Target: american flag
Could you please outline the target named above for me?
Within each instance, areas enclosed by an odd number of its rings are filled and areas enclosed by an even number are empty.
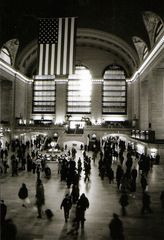
[[[69,18],[41,18],[39,21],[39,29],[38,46],[39,64],[38,75],[62,75],[73,74],[74,66],[74,53],[75,45],[76,23],[76,17],[71,17]]]

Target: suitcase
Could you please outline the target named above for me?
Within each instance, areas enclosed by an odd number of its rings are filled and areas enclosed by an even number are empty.
[[[45,170],[45,174],[47,178],[50,178],[51,176],[51,170],[48,166]]]
[[[46,208],[45,213],[47,217],[47,219],[51,220],[54,214],[53,213],[51,209],[47,209]]]

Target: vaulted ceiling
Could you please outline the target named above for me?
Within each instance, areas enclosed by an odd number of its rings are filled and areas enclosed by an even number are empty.
[[[126,58],[128,59],[128,54],[132,59],[130,64],[127,59],[125,65],[129,64],[129,71],[132,72],[139,63],[139,57],[137,54],[136,47],[134,43],[134,39],[141,39],[150,50],[151,46],[151,40],[143,17],[145,12],[150,12],[155,13],[163,22],[164,16],[164,0],[83,0],[44,0],[29,0],[24,2],[20,0],[11,1],[9,0],[1,0],[0,7],[0,48],[3,44],[11,39],[19,39],[19,47],[16,62],[19,69],[22,58],[25,53],[25,49],[34,53],[35,46],[31,44],[36,41],[38,34],[38,18],[43,17],[55,17],[78,16],[77,27],[79,30],[78,45],[83,44],[82,41],[81,29],[89,29],[98,30],[98,33],[105,32],[109,37],[113,35],[112,40],[109,39],[109,42],[103,43],[103,49],[108,48],[112,54],[118,55],[119,50],[118,46],[122,43],[126,46],[127,54]],[[102,43],[104,40],[100,43],[95,37],[94,41],[97,46],[102,48]],[[85,44],[91,44],[90,40],[84,40]],[[33,61],[29,62],[28,68],[33,65],[34,58]],[[121,48],[122,53],[119,57],[123,57],[123,48]],[[114,40],[115,38],[115,47],[114,44]]]

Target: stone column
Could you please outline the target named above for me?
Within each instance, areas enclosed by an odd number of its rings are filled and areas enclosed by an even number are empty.
[[[140,119],[139,121],[140,117],[140,79],[139,74],[134,81],[132,83],[132,88],[131,86],[132,92],[132,99],[131,97],[132,105],[132,119],[135,119],[137,122],[137,126],[135,127],[139,128],[140,126]]]
[[[59,78],[55,80],[56,84],[56,123],[63,123],[65,120],[66,111],[67,99],[67,88],[68,80],[66,79],[59,79]]]
[[[128,120],[131,121],[134,119],[133,108],[133,93],[134,95],[133,90],[133,84],[129,82],[128,84],[127,82],[127,112]]]
[[[151,123],[152,130],[155,130],[156,138],[159,139],[164,139],[164,69],[156,69],[152,71],[150,84],[151,88],[151,94],[149,98],[151,99],[150,105],[151,103],[151,109],[150,107],[151,113],[150,111],[151,116],[149,116]]]
[[[24,120],[25,119],[26,119],[27,106],[26,101],[26,85],[27,83],[23,81],[22,80],[20,77],[16,76],[14,82],[15,80],[15,89],[14,87],[15,95],[15,117],[20,117],[21,114]]]
[[[147,79],[143,79],[140,84],[140,129],[145,130],[147,130],[149,126],[148,113],[148,104],[149,106],[148,102],[149,90],[148,85],[149,87],[149,81]]]
[[[16,98],[16,75],[13,79],[12,84],[12,94],[11,95],[12,101],[11,116],[11,130],[12,128],[12,131],[15,126],[15,112]]]
[[[97,122],[102,121],[102,79],[94,79],[96,80],[92,80],[92,96],[91,100],[92,98],[91,105],[91,118]]]
[[[29,121],[32,117],[32,109],[33,95],[32,82],[30,83],[26,83],[27,85],[26,89],[27,93],[26,91],[27,98],[26,102],[27,100],[27,104],[26,119]]]

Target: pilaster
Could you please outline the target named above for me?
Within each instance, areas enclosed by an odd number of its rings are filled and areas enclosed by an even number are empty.
[[[102,79],[93,79],[92,82],[92,98],[91,113],[92,119],[96,121],[97,122],[101,122],[102,114]]]
[[[67,88],[68,80],[66,79],[61,79],[57,78],[56,80],[55,78],[56,86],[56,121],[54,122],[59,123],[63,123],[65,119],[67,103]]]
[[[164,139],[164,69],[155,69],[152,71],[151,78],[151,83],[150,81],[151,87],[151,93],[150,97],[151,101],[151,124],[152,130],[155,130],[157,139]]]

